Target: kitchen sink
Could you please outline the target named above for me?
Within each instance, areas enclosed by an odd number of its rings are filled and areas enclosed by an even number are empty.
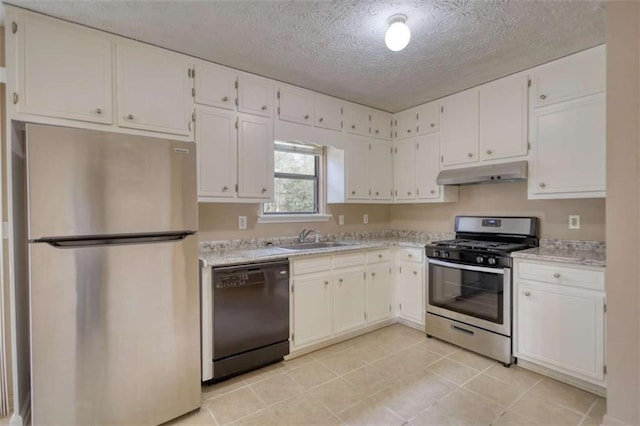
[[[278,248],[294,251],[310,250],[317,249],[321,249],[337,247],[351,246],[355,245],[354,243],[340,242],[328,241],[326,242],[319,242],[299,243],[288,245],[278,246]]]

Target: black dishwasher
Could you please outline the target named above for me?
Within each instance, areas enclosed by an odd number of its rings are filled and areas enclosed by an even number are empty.
[[[212,275],[213,289],[212,293],[213,337],[213,380],[216,381],[278,361],[289,353],[289,261],[275,261],[247,265],[213,268]]]

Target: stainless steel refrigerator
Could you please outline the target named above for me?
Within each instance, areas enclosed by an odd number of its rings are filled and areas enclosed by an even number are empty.
[[[33,424],[89,425],[158,424],[200,407],[200,349],[197,226],[196,171],[195,144],[162,139],[43,125],[27,124],[25,132],[26,159],[25,163],[31,339],[31,411]]]

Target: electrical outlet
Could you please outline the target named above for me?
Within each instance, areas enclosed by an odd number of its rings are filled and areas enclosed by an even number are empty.
[[[239,216],[238,219],[238,229],[242,230],[246,230],[247,228],[247,216]]]
[[[338,224],[340,225],[344,225],[344,215],[339,215],[338,218]]]
[[[363,224],[368,224],[369,220],[368,214],[364,214],[363,217]]]
[[[568,218],[569,223],[568,228],[571,229],[580,229],[580,215],[569,215]]]

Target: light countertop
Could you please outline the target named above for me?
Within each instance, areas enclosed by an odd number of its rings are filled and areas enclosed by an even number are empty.
[[[601,249],[580,249],[564,247],[555,247],[541,246],[534,248],[513,252],[511,256],[518,259],[526,259],[557,262],[578,265],[582,265],[602,267],[606,266],[605,250]]]

